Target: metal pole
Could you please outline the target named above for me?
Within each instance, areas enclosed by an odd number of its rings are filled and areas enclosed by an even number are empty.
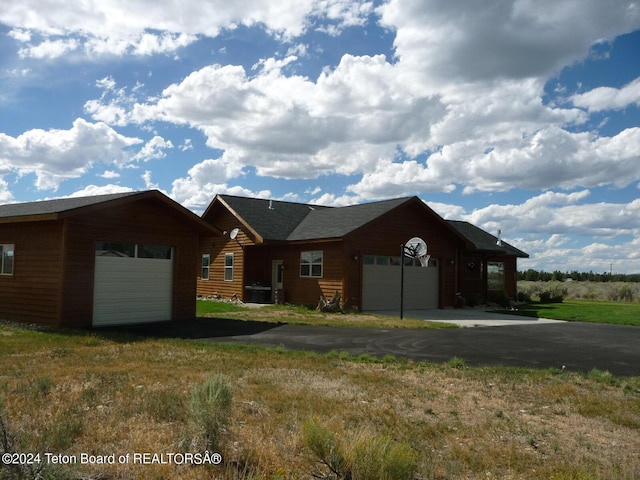
[[[401,265],[401,272],[400,293],[400,319],[403,319],[404,287],[404,250],[405,246],[404,242],[401,246],[401,253],[400,257]]]

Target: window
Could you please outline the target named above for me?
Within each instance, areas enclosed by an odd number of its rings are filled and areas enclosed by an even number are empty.
[[[172,247],[164,245],[137,245],[137,258],[144,258],[163,259],[170,260],[172,257]]]
[[[14,257],[14,244],[0,244],[0,275],[13,275]]]
[[[210,266],[210,254],[203,254],[202,257],[202,264],[201,279],[204,280],[209,280]]]
[[[159,245],[137,244],[130,242],[116,242],[98,241],[96,244],[96,256],[105,256],[154,259],[171,260],[173,253],[173,247],[168,245]]]
[[[234,265],[234,254],[232,253],[228,253],[226,254],[225,255],[225,263],[224,280],[229,282],[233,281]]]
[[[323,251],[310,251],[308,252],[301,252],[300,269],[300,277],[315,277],[319,278],[323,276]]]
[[[96,244],[96,256],[131,257],[131,258],[135,257],[136,246],[135,243],[121,242],[112,242],[98,241]]]
[[[500,291],[504,289],[504,262],[487,262],[487,276],[488,290],[493,291]]]

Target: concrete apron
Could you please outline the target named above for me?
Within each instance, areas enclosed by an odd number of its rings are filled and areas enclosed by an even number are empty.
[[[449,309],[403,310],[404,318],[456,324],[461,327],[507,326],[512,325],[527,325],[536,324],[538,325],[556,323],[564,323],[563,321],[514,315],[489,312],[481,309],[466,308],[460,309],[447,308]],[[394,316],[399,317],[399,310],[397,311],[377,311],[372,313],[388,316]]]

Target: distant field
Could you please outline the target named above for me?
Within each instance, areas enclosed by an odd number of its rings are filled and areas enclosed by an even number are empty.
[[[573,299],[594,300],[620,302],[640,302],[640,283],[634,282],[606,282],[578,281],[568,282],[550,281],[546,282],[538,281],[518,281],[518,291],[534,298],[543,291],[562,293],[567,300]]]
[[[569,321],[575,321],[640,326],[640,303],[631,303],[585,300],[566,300],[561,303],[542,304],[537,302],[522,306],[516,312],[508,312],[527,316]]]

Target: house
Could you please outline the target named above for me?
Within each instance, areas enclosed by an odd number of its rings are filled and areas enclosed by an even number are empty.
[[[195,315],[196,280],[194,274],[197,267],[199,235],[215,236],[217,231],[199,217],[158,191],[145,191],[15,204],[0,205],[0,319],[59,326],[85,327],[156,321],[193,319]]]
[[[469,298],[485,299],[493,294],[514,296],[516,292],[516,258],[529,256],[494,236],[468,223],[444,220],[418,197],[401,198],[344,207],[331,207],[217,194],[201,218],[225,234],[215,237],[203,237],[200,247],[201,269],[196,283],[199,296],[235,297],[245,301],[316,305],[320,297],[331,298],[336,291],[340,294],[344,308],[364,310],[397,310],[400,305],[401,270],[403,274],[404,309],[442,308],[456,305],[458,292]],[[426,268],[416,259],[405,258],[405,268],[401,268],[401,246],[415,236],[426,241],[429,257]]]

